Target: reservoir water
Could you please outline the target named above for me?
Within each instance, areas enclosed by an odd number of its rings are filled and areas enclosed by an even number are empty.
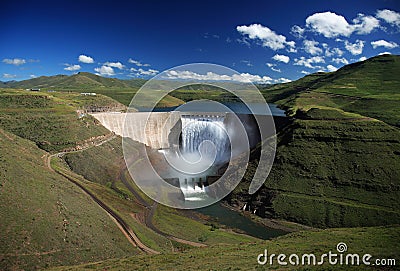
[[[242,103],[233,102],[229,103],[222,103],[234,112],[238,114],[250,114],[250,111],[248,107]],[[147,112],[151,111],[156,112],[168,112],[173,111],[178,107],[176,106],[174,107],[158,107],[151,110],[151,108],[145,107],[136,107],[136,110],[137,108],[139,112]],[[275,104],[269,103],[268,105],[270,109],[272,116],[282,117],[286,117],[285,111],[281,109]],[[253,108],[255,109],[255,114],[260,114],[262,107],[266,105],[265,104],[257,103],[250,103],[249,105]],[[194,104],[193,108],[195,112],[196,111],[202,112],[208,111],[211,112],[215,112],[215,108],[211,107],[211,106],[208,108],[204,108],[204,104],[202,104],[198,109],[197,111]]]

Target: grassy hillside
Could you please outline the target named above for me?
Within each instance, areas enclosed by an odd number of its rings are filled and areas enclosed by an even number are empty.
[[[1,197],[0,206],[1,219],[0,228],[0,270],[32,270],[52,266],[81,263],[136,254],[140,252],[130,244],[120,230],[104,211],[99,207],[81,190],[59,175],[49,170],[45,163],[46,152],[40,149],[32,142],[0,129],[0,193]]]
[[[400,222],[400,146],[399,111],[400,80],[396,79],[400,65],[399,57],[386,55],[373,58],[366,61],[349,65],[333,73],[311,75],[290,84],[280,85],[264,91],[265,95],[286,109],[293,117],[291,123],[278,134],[278,144],[274,166],[262,189],[258,194],[251,197],[247,194],[247,188],[251,178],[251,173],[257,163],[256,159],[252,161],[249,172],[244,181],[235,191],[229,200],[232,204],[241,205],[247,202],[251,202],[252,207],[258,209],[259,215],[277,217],[319,227],[385,225]],[[373,106],[368,107],[366,101]]]
[[[300,256],[306,253],[314,253],[318,258],[324,253],[337,252],[336,245],[340,242],[345,242],[348,248],[348,253],[356,253],[362,256],[367,253],[372,255],[370,262],[374,263],[375,259],[396,259],[397,264],[400,247],[398,241],[400,237],[400,227],[393,227],[361,228],[320,230],[294,233],[269,241],[231,245],[225,244],[202,248],[192,249],[178,254],[174,253],[152,256],[142,256],[110,260],[78,266],[54,268],[49,270],[167,270],[295,270],[381,270],[399,270],[398,265],[380,268],[362,265],[358,266],[327,265],[327,258],[324,265],[318,266],[295,266],[291,265],[285,266],[279,266],[275,256],[273,265],[258,265],[257,256],[268,249],[268,255],[284,253],[288,257],[292,252]]]
[[[263,89],[263,93],[267,100],[277,103],[286,108],[291,115],[294,115],[299,108],[307,110],[314,106],[319,107],[323,106],[342,110],[359,114],[368,117],[376,118],[392,125],[400,127],[400,91],[398,74],[400,74],[400,56],[392,55],[382,55],[368,59],[368,60],[347,65],[335,72],[326,74],[320,73],[309,75],[299,80],[287,84],[277,85],[269,88]]]
[[[2,89],[0,92],[0,127],[17,135],[35,142],[41,148],[47,151],[59,151],[67,148],[71,148],[83,143],[89,139],[105,135],[110,132],[100,125],[95,119],[88,115],[82,117],[79,110],[94,108],[98,110],[114,108],[119,109],[123,108],[122,105],[107,97],[99,95],[97,96],[84,96],[74,93],[43,93],[29,92],[21,90],[14,90]]]
[[[134,95],[147,80],[141,79],[122,80],[114,78],[107,78],[86,72],[81,72],[69,76],[65,75],[47,76],[43,76],[27,80],[19,81],[1,82],[0,87],[5,88],[24,89],[39,88],[43,91],[54,90],[68,92],[93,92],[105,95],[110,97],[126,106],[128,106]],[[160,102],[159,107],[170,107],[179,105],[183,103],[180,99],[168,95]]]

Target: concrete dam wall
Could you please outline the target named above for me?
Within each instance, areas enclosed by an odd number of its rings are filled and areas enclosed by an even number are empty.
[[[180,115],[173,112],[144,112],[126,113],[109,112],[105,113],[96,113],[90,114],[94,117],[106,128],[114,133],[123,137],[128,137],[136,141],[143,143],[152,148],[158,149],[163,148],[168,148],[169,146],[168,137],[172,129],[180,119]]]
[[[136,141],[143,143],[148,146],[155,149],[168,148],[175,144],[179,144],[179,137],[182,131],[182,123],[188,118],[211,121],[222,120],[227,132],[231,139],[231,143],[237,146],[242,145],[243,138],[237,136],[235,132],[239,123],[235,118],[235,114],[219,112],[215,113],[195,112],[186,112],[173,111],[169,112],[142,112],[122,113],[112,112],[96,113],[90,114],[94,117],[107,129],[123,137],[128,137]],[[238,119],[245,129],[248,137],[250,147],[254,147],[260,140],[260,136],[257,124],[253,116],[246,114],[237,114]],[[270,117],[265,116],[265,121],[269,121]]]

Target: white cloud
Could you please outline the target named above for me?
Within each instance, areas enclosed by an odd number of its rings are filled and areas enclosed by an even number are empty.
[[[2,62],[4,63],[18,66],[26,63],[26,60],[25,59],[15,58],[13,59],[3,59]]]
[[[273,67],[277,65],[272,63],[271,63],[267,63],[265,64],[269,67]]]
[[[92,57],[88,56],[82,54],[82,56],[81,54],[78,58],[79,62],[85,63],[89,64],[94,63],[94,59]]]
[[[327,68],[329,72],[333,72],[337,70],[337,68],[336,67],[332,65],[328,65]]]
[[[106,66],[117,68],[121,70],[125,68],[125,66],[120,62],[107,62],[103,64]]]
[[[344,58],[334,58],[333,57],[332,62],[335,62],[337,64],[345,64],[345,65],[349,64],[348,60],[347,59],[343,57]]]
[[[367,34],[371,33],[374,29],[379,27],[379,20],[372,16],[367,16],[363,14],[358,14],[357,18],[352,20],[353,24],[349,24],[346,19],[342,16],[332,12],[327,11],[322,13],[316,13],[310,16],[306,20],[306,26],[311,29],[311,30],[324,36],[327,38],[332,38],[340,36],[349,37],[353,32],[357,34]]]
[[[343,55],[344,52],[340,49],[335,47],[336,48],[332,48],[332,49],[326,46],[324,46],[325,50],[325,56],[330,57],[336,55],[339,57]]]
[[[8,79],[12,79],[17,77],[17,75],[13,74],[3,73],[3,78]]]
[[[309,72],[302,70],[301,73],[306,75],[311,74]]]
[[[390,42],[383,40],[379,40],[371,42],[372,47],[375,49],[378,47],[384,47],[390,49],[392,49],[398,47],[398,44],[394,42]]]
[[[31,73],[30,78],[36,78],[37,76],[33,74],[32,75]]]
[[[273,59],[280,62],[288,63],[290,60],[291,59],[287,56],[285,55],[281,55],[277,54],[273,56],[272,59]]]
[[[103,65],[103,66],[93,69],[98,73],[95,74],[102,76],[111,76],[115,75],[115,73],[112,67],[106,66]]]
[[[350,53],[354,55],[358,55],[362,53],[363,51],[364,44],[365,42],[357,39],[355,43],[351,43],[346,40],[345,43],[345,47]]]
[[[363,61],[367,60],[367,58],[363,56],[364,57],[360,57],[359,60],[359,61]]]
[[[81,69],[81,66],[76,64],[74,65],[69,64],[65,64],[65,66],[68,66],[64,68],[64,70],[71,71],[76,71]]]
[[[371,33],[374,29],[379,27],[379,20],[372,16],[365,16],[365,15],[360,13],[359,15],[358,13],[358,17],[353,20],[354,25],[353,26],[354,31],[358,34],[367,34]]]
[[[313,64],[321,63],[325,63],[325,60],[320,56],[316,56],[309,58],[308,59],[303,56],[299,58],[294,59],[296,60],[295,61],[294,65],[303,66],[307,67],[312,69],[321,68],[320,66],[314,66]]]
[[[389,52],[383,52],[381,53],[377,54],[379,55],[391,55],[391,53]]]
[[[304,50],[308,53],[312,55],[317,55],[322,53],[322,49],[316,46],[320,43],[319,42],[312,40],[303,40]]]
[[[271,70],[277,72],[279,72],[280,74],[281,70],[280,69],[273,67],[271,67]]]
[[[306,19],[306,26],[310,28],[315,32],[321,34],[326,37],[329,38],[340,36],[344,36],[346,37],[350,36],[353,31],[352,27],[348,23],[344,17],[328,11],[329,12],[317,13],[310,16]]]
[[[152,76],[156,75],[159,71],[154,69],[144,70],[141,68],[138,69],[138,74],[141,75],[148,76]]]
[[[285,36],[277,34],[272,30],[267,27],[260,24],[252,24],[248,26],[244,25],[236,27],[237,31],[243,35],[247,35],[251,39],[257,39],[262,42],[262,46],[267,47],[273,50],[284,49],[284,48],[295,49],[295,41],[287,41]]]
[[[391,10],[385,9],[383,10],[378,10],[376,15],[378,19],[379,18],[382,19],[388,23],[399,28],[400,28],[400,13]]]
[[[290,33],[294,36],[298,38],[302,38],[305,31],[305,29],[297,25],[293,25],[295,26],[292,26],[291,31]]]
[[[128,62],[133,64],[139,67],[144,66],[142,67],[147,67],[151,65],[149,64],[144,64],[139,61],[135,60],[131,58],[129,58]]]
[[[208,72],[205,74],[200,74],[190,71],[178,71],[172,70],[166,72],[166,78],[171,79],[195,80],[208,81],[232,81],[246,83],[251,83],[249,82],[258,83],[273,83],[275,79],[269,78],[271,77],[265,76],[254,75],[247,73],[235,74],[231,75],[217,74],[213,72]]]
[[[274,83],[287,83],[292,82],[292,80],[285,78],[280,78],[275,80],[274,79]]]

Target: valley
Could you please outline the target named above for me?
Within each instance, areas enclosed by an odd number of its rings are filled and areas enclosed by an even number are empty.
[[[218,220],[218,214],[214,217],[201,212],[174,209],[156,203],[142,192],[131,177],[124,159],[122,137],[92,115],[126,111],[131,99],[144,81],[106,78],[83,72],[70,76],[40,77],[24,81],[3,83],[0,90],[0,146],[1,150],[0,209],[2,216],[0,244],[0,268],[6,270],[30,270],[35,269],[66,270],[80,270],[88,268],[98,270],[180,270],[197,269],[236,270],[229,269],[234,260],[237,270],[258,269],[256,257],[266,249],[276,252],[294,253],[300,248],[305,251],[332,251],[342,240],[354,251],[371,253],[375,257],[396,257],[399,250],[400,198],[400,104],[399,87],[400,57],[393,55],[383,55],[345,66],[336,72],[310,74],[294,82],[258,87],[266,100],[284,109],[288,116],[277,122],[277,151],[271,172],[260,190],[251,196],[247,192],[260,156],[260,144],[254,145],[244,179],[222,202],[257,226],[277,224],[276,228],[285,229],[262,240]],[[233,98],[224,91],[202,86],[174,91],[160,103],[159,107],[173,107],[193,99],[212,98],[217,101],[233,102]],[[132,164],[138,166],[145,155],[144,150],[158,154],[157,150],[166,146],[158,143],[152,147],[140,134],[129,143]],[[95,92],[97,96],[83,96],[81,92]],[[41,88],[39,92],[26,91],[25,88]],[[320,266],[315,270],[325,270],[330,266]],[[264,231],[274,231],[269,226]]]

